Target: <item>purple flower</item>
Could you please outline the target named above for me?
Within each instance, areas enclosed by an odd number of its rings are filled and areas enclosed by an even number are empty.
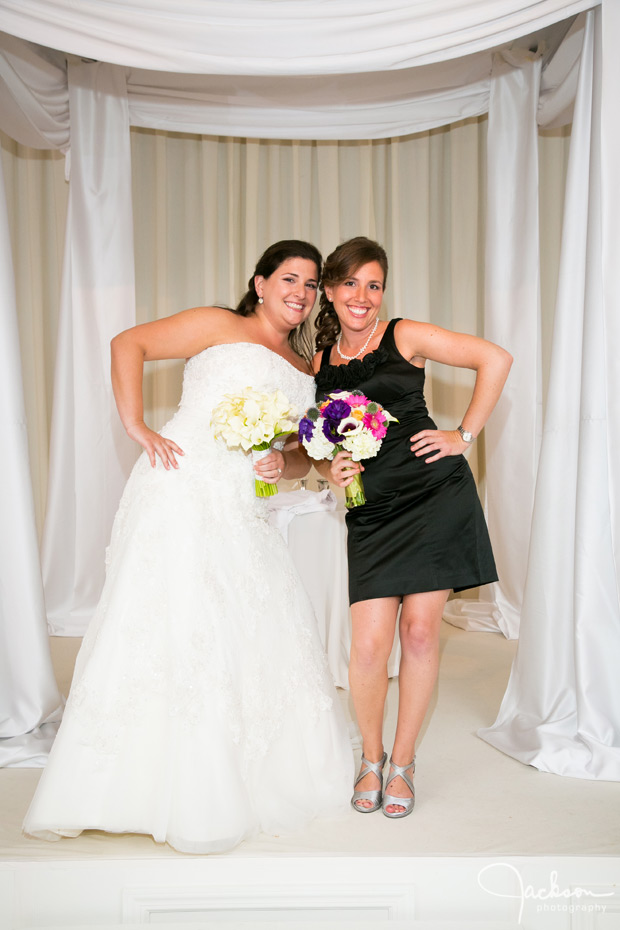
[[[337,424],[342,420],[350,416],[351,408],[345,401],[339,400],[333,400],[323,409],[322,413],[323,417]]]
[[[342,437],[338,431],[338,422],[336,421],[324,418],[322,427],[324,436],[331,442],[335,444],[341,441]]]
[[[314,431],[315,425],[308,417],[305,417],[300,420],[298,432],[299,439],[302,443],[304,440],[310,442]]]

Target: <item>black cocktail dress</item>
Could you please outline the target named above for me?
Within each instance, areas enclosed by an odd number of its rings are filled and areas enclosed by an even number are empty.
[[[359,360],[338,366],[330,364],[331,348],[325,348],[316,378],[318,400],[333,391],[356,389],[382,406],[399,421],[390,424],[378,456],[364,461],[363,483],[367,502],[347,512],[350,602],[444,589],[459,591],[498,580],[486,523],[471,470],[463,455],[449,456],[427,465],[425,456],[417,457],[410,450],[410,437],[421,430],[438,428],[428,414],[423,394],[425,371],[407,361],[395,346],[394,329],[398,319],[388,324],[378,349]]]

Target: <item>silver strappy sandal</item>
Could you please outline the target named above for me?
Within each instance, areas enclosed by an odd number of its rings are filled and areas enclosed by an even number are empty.
[[[378,789],[367,791],[358,791],[354,790],[353,795],[351,800],[351,804],[356,811],[362,813],[370,813],[376,811],[381,807],[381,803],[383,790],[383,769],[387,760],[387,753],[384,752],[382,758],[377,762],[371,762],[362,755],[360,770],[359,774],[354,784],[354,789],[361,780],[369,773],[374,773],[382,786]],[[358,801],[372,801],[372,807],[358,806]]]
[[[390,757],[390,769],[386,786],[386,792],[383,797],[382,805],[382,812],[386,817],[394,819],[402,818],[409,815],[412,811],[415,803],[415,791],[413,783],[413,776],[415,772],[415,755],[413,761],[405,766],[397,766]],[[387,789],[391,782],[397,777],[401,777],[413,795],[409,798],[398,797],[387,794]],[[390,812],[386,810],[386,806],[397,805],[405,809],[400,811]],[[412,769],[410,777],[406,774],[409,769]]]

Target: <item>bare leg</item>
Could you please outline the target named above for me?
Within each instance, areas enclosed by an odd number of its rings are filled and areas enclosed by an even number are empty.
[[[382,735],[384,708],[388,685],[387,664],[392,647],[400,599],[395,597],[368,600],[355,603],[351,606],[352,624],[352,640],[349,673],[350,688],[362,737],[363,755],[371,762],[379,762],[384,752]],[[377,777],[371,773],[357,784],[357,791],[371,791],[380,787]],[[356,806],[371,807],[371,802],[360,800]]]
[[[399,671],[399,707],[396,733],[392,756],[393,761],[400,766],[405,766],[414,758],[416,741],[426,713],[437,677],[438,668],[440,623],[449,591],[441,590],[408,595],[403,600],[399,629],[402,653]],[[411,792],[401,778],[397,777],[390,783],[388,794],[398,797],[411,797]],[[391,813],[404,810],[400,805],[387,805],[386,810]]]

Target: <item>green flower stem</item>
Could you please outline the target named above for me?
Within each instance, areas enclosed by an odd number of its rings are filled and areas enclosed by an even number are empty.
[[[257,497],[264,498],[273,496],[278,493],[278,489],[277,484],[266,482],[259,478],[255,478],[255,493]],[[270,449],[271,443],[269,442],[264,442],[252,447],[252,451],[262,451]]]
[[[255,492],[257,497],[262,497],[264,498],[273,496],[279,492],[276,484],[268,483],[260,479],[255,479]]]
[[[366,504],[366,499],[361,475],[359,472],[345,489],[345,507],[349,509]],[[338,452],[343,451],[344,447],[340,443],[334,445],[334,457]]]
[[[366,501],[361,474],[357,474],[349,485],[345,489],[345,505],[348,510],[366,503]]]

